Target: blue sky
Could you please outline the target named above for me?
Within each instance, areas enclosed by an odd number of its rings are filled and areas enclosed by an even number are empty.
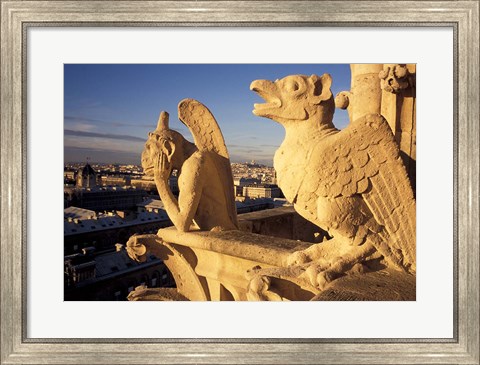
[[[177,118],[177,105],[184,98],[196,99],[206,105],[214,115],[223,133],[232,162],[242,162],[254,160],[271,166],[274,153],[284,138],[284,130],[282,126],[268,119],[252,115],[253,104],[262,102],[261,98],[249,88],[251,81],[258,79],[276,80],[295,73],[307,75],[330,73],[333,79],[332,90],[333,94],[350,88],[350,70],[348,64],[334,65],[310,64],[153,64],[149,65],[135,64],[65,64],[64,70],[64,162],[83,162],[88,156],[93,163],[140,163],[140,155],[149,132],[155,129],[159,113],[164,110],[170,113],[170,127],[180,131],[187,139],[192,140],[189,131]],[[334,123],[340,129],[348,123],[347,111],[336,109]]]

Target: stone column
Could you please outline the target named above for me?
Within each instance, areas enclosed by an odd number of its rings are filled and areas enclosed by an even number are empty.
[[[380,114],[381,110],[382,92],[380,85],[379,72],[383,70],[383,64],[351,64],[351,79],[350,102],[352,103],[351,108],[351,120],[355,120],[367,114]]]
[[[381,82],[382,94],[381,113],[387,120],[394,134],[400,149],[402,158],[407,170],[414,192],[416,183],[416,101],[415,86],[416,64],[385,64],[379,75]]]
[[[388,121],[397,142],[414,191],[416,183],[416,136],[415,83],[416,65],[412,64],[351,64],[351,91],[341,91],[335,98],[336,107],[348,110],[350,122],[354,121],[367,114],[381,114]]]

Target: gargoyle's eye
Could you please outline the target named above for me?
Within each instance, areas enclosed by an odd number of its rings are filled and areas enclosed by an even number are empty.
[[[294,81],[290,81],[285,85],[288,92],[294,92],[298,90],[299,89],[299,85],[298,82]]]
[[[286,82],[285,87],[288,92],[297,93],[295,94],[300,93],[304,91],[305,87],[303,80],[302,80],[297,77],[294,78],[296,79],[291,79]]]

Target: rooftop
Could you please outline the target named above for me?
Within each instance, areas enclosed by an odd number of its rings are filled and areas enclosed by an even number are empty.
[[[72,207],[65,208],[64,211],[64,219],[69,219],[67,218],[76,219],[92,219],[96,216],[96,212],[94,211],[82,208],[71,206]]]
[[[96,173],[94,169],[87,163],[84,167],[79,169],[78,172],[80,174],[83,176],[95,175]]]
[[[75,218],[71,216],[71,211],[82,211],[93,212],[81,208],[73,207],[69,207],[64,210],[64,236],[74,235],[83,233],[113,229],[121,227],[125,227],[154,222],[168,221],[169,220],[168,216],[164,210],[160,208],[156,210],[133,213],[135,217],[126,219],[119,216],[116,212],[98,213],[94,216],[83,215],[83,218],[77,217]]]

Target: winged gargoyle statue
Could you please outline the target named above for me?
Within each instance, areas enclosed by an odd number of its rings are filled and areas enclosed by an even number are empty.
[[[381,254],[389,265],[414,275],[416,268],[415,212],[416,205],[413,193],[393,135],[387,122],[382,116],[374,114],[365,116],[353,121],[344,130],[337,130],[332,122],[335,105],[330,88],[332,80],[329,74],[319,76],[292,75],[274,82],[263,80],[253,81],[250,88],[267,101],[262,104],[256,104],[253,113],[258,116],[269,118],[282,124],[286,131],[285,139],[275,154],[274,161],[279,186],[300,215],[327,231],[339,245],[349,246],[346,253],[329,261],[319,260],[311,265],[314,269],[311,281],[322,290],[328,283],[360,262],[373,255]],[[312,259],[311,252],[296,252],[289,263],[302,264]]]
[[[195,143],[188,142],[180,133],[168,128],[168,113],[164,112],[160,114],[157,128],[154,132],[150,133],[142,155],[142,166],[146,175],[154,176],[154,180],[160,196],[169,217],[179,231],[189,231],[192,227],[203,230],[221,229],[219,230],[234,229],[238,227],[233,186],[233,180],[228,153],[222,134],[214,117],[207,107],[194,99],[183,99],[178,106],[178,117],[191,131]],[[178,170],[178,183],[180,192],[177,200],[171,192],[168,181],[173,169]]]

